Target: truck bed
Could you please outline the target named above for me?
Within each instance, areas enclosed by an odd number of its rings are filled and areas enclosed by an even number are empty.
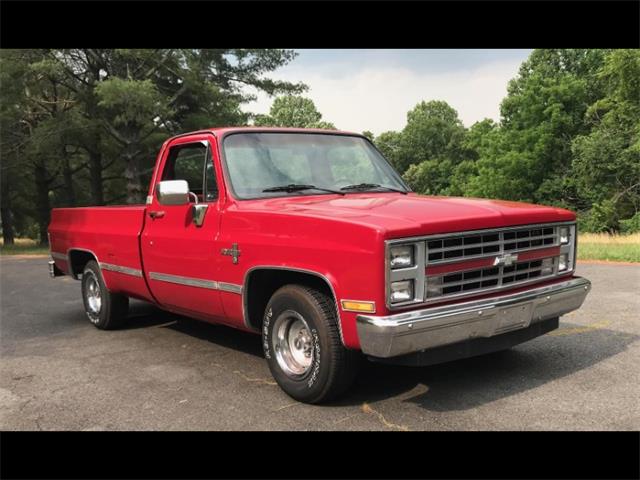
[[[99,261],[107,287],[113,292],[123,292],[130,296],[146,300],[153,301],[145,281],[140,251],[140,236],[144,226],[146,206],[142,205],[127,206],[64,208],[53,209],[49,229],[51,253],[57,267],[63,272],[76,278],[81,271],[74,267],[74,259],[88,252],[92,253]]]

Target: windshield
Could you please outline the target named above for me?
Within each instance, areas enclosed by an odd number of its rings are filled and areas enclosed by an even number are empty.
[[[268,132],[250,132],[227,135],[223,143],[224,158],[233,193],[240,199],[263,198],[289,195],[330,194],[334,191],[349,193],[365,191],[378,192],[388,192],[395,189],[404,192],[408,189],[399,176],[376,149],[366,140],[361,137],[327,134]]]

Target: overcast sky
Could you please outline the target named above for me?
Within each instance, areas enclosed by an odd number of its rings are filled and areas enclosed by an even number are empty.
[[[368,129],[377,135],[384,131],[403,129],[407,111],[423,100],[444,100],[457,110],[463,123],[467,126],[485,118],[499,119],[499,105],[506,93],[507,82],[516,75],[520,65],[532,50],[298,50],[299,55],[288,65],[273,73],[272,78],[306,83],[310,88],[304,95],[312,99],[325,120],[333,123],[340,129],[360,132]],[[267,113],[274,99],[260,93],[258,101],[246,105],[246,110],[257,113]]]

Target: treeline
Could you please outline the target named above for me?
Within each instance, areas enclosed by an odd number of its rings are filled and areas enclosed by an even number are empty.
[[[640,66],[640,50],[535,50],[521,66],[518,75],[508,84],[508,93],[501,104],[501,119],[499,123],[486,119],[467,128],[463,126],[455,110],[443,101],[421,102],[407,114],[407,124],[401,132],[384,132],[374,142],[402,174],[415,191],[426,194],[468,196],[523,201],[565,207],[577,212],[581,229],[587,231],[631,232],[640,231]]]
[[[295,53],[288,50],[73,50],[0,50],[1,219],[5,244],[11,244],[15,235],[36,238],[45,243],[51,207],[142,202],[160,143],[171,135],[217,125],[261,125],[336,128],[322,118],[312,101],[299,95],[307,86],[269,79],[269,73],[293,60]],[[442,101],[421,102],[408,113],[404,130],[374,135],[365,131],[417,192],[428,194],[474,196],[556,205],[577,211],[582,230],[640,232],[640,50],[535,50],[522,65],[501,105],[500,123],[487,119],[465,128],[454,109]],[[268,115],[254,115],[241,111],[241,106],[254,98],[250,92],[261,91],[277,96]]]
[[[239,107],[255,98],[256,90],[271,94],[297,94],[306,90],[306,85],[272,80],[268,74],[291,61],[297,55],[291,50],[210,49],[134,50],[73,49],[69,50],[0,50],[0,109],[1,207],[2,231],[5,245],[12,244],[15,236],[37,237],[43,245],[47,242],[46,231],[52,207],[136,203],[143,201],[158,149],[167,136],[217,125],[245,125],[253,119]]]

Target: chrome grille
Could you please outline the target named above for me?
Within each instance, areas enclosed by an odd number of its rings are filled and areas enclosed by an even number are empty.
[[[437,275],[427,275],[425,298],[430,299],[439,298],[446,298],[478,290],[489,290],[506,285],[515,285],[528,282],[543,277],[552,276],[555,270],[556,257],[519,262],[510,266],[487,267]]]
[[[426,255],[429,266],[495,255],[501,253],[508,253],[541,248],[553,247],[559,245],[558,227],[554,226],[512,229],[502,231],[479,234],[468,234],[450,235],[440,238],[436,238],[428,240]]]
[[[391,309],[443,301],[452,298],[457,299],[536,283],[561,275],[571,274],[575,267],[576,222],[551,223],[470,231],[415,237],[393,239],[386,241],[386,287],[387,306]],[[392,263],[392,250],[411,244],[413,255],[409,266],[393,267]],[[408,282],[412,282],[414,297],[406,300],[394,301],[391,296],[392,290]],[[524,252],[535,252],[539,253],[525,256]],[[554,249],[552,253],[544,249]],[[480,262],[468,262],[482,259]]]

